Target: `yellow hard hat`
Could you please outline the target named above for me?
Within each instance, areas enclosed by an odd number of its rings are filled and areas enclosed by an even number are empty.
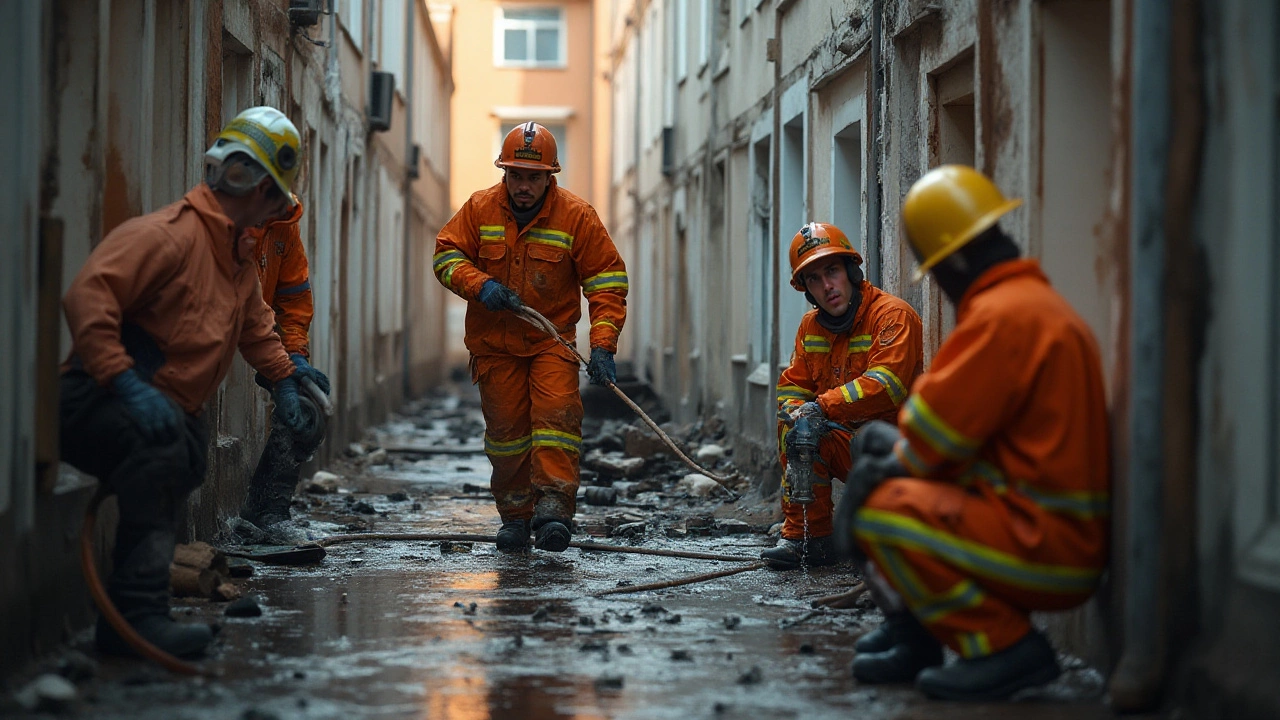
[[[960,165],[943,165],[928,172],[911,187],[903,203],[902,216],[905,233],[921,259],[913,279],[918,283],[929,270],[995,224],[999,218],[1020,205],[1022,200],[1006,198],[988,177],[971,167]]]
[[[223,128],[218,137],[205,154],[206,161],[219,164],[232,154],[245,152],[268,172],[289,201],[291,207],[297,204],[293,188],[301,167],[300,148],[300,136],[294,124],[279,110],[267,105],[245,109]]]

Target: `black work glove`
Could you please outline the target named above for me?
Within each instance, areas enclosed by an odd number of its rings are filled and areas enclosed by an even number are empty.
[[[330,395],[331,385],[329,380],[326,375],[309,364],[306,357],[298,353],[288,355],[296,367],[294,376],[299,382],[304,378],[311,379],[326,396]]]
[[[605,386],[616,383],[616,368],[614,358],[614,354],[602,348],[593,348],[591,354],[587,369],[587,373],[592,384]]]
[[[298,380],[292,375],[275,383],[272,394],[275,405],[274,415],[277,420],[294,433],[300,433],[305,430],[305,418],[300,404]]]
[[[820,405],[815,401],[810,401],[802,404],[790,413],[793,421],[805,417],[825,417]]]
[[[478,300],[484,304],[488,310],[496,312],[503,310],[515,310],[525,305],[515,292],[496,280],[491,279],[484,282],[478,296]]]
[[[179,419],[177,410],[172,402],[159,390],[142,379],[131,367],[112,379],[112,388],[124,405],[129,416],[138,426],[145,439],[162,444],[172,442],[176,439]]]
[[[867,423],[852,439],[850,445],[852,468],[847,476],[844,492],[834,514],[835,530],[834,536],[837,552],[844,557],[852,556],[854,550],[853,533],[854,516],[873,490],[887,478],[909,475],[907,470],[898,460],[893,448],[901,436],[896,426],[879,420]]]

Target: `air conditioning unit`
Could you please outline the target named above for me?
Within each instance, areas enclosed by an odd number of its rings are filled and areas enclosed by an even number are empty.
[[[388,72],[375,71],[371,73],[369,103],[367,111],[367,120],[371,131],[379,132],[390,130],[391,124],[395,81],[393,74]]]
[[[325,13],[325,0],[289,0],[288,15],[292,24],[296,26],[306,27],[318,24],[321,15]]]
[[[407,176],[411,179],[417,180],[420,176],[421,146],[414,143],[409,154],[407,170]]]

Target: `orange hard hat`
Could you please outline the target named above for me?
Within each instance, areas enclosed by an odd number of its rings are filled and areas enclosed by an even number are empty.
[[[902,210],[903,230],[921,258],[913,279],[918,283],[929,270],[994,225],[1001,217],[1021,204],[1022,200],[1006,198],[988,177],[971,167],[960,165],[944,165],[931,170],[914,183],[904,199]]]
[[[561,171],[557,155],[557,143],[552,133],[540,124],[530,121],[517,126],[506,135],[499,157],[495,161],[495,166],[502,168],[520,168],[536,170],[544,170],[554,173]]]
[[[791,285],[799,291],[807,291],[799,276],[801,271],[813,262],[825,257],[834,256],[850,256],[855,264],[860,266],[863,262],[861,255],[855,250],[844,232],[834,225],[826,223],[810,222],[801,228],[790,244],[789,259],[792,272]]]

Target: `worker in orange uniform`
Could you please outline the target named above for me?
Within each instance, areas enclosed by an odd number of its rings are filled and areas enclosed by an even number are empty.
[[[327,394],[330,390],[329,378],[309,365],[309,330],[314,311],[307,256],[300,235],[299,224],[304,208],[295,195],[292,211],[285,217],[268,223],[257,232],[256,263],[263,299],[275,312],[275,329],[295,366],[310,369],[320,389]],[[300,479],[300,466],[312,456],[324,437],[323,415],[317,415],[318,422],[301,434],[274,422],[250,483],[246,500],[240,512],[241,517],[262,530],[290,519],[289,509],[294,491]]]
[[[802,227],[792,240],[789,255],[793,285],[816,308],[805,314],[798,329],[790,365],[782,374],[777,386],[778,408],[783,419],[779,423],[781,463],[786,469],[788,446],[798,439],[795,421],[802,417],[819,419],[825,432],[827,420],[842,427],[827,430],[817,446],[817,461],[801,472],[812,479],[812,500],[804,503],[793,501],[795,479],[784,473],[782,503],[785,518],[779,544],[760,555],[774,569],[793,569],[803,564],[826,565],[837,561],[832,544],[832,478],[844,479],[850,468],[850,433],[872,419],[893,419],[922,368],[922,331],[920,318],[908,303],[869,284],[860,268],[864,261],[841,230],[830,224],[813,222]]]
[[[578,360],[546,333],[510,312],[526,305],[547,317],[572,344],[584,294],[589,305],[591,354],[587,375],[597,385],[616,381],[614,355],[626,315],[627,274],[624,263],[596,212],[587,202],[558,186],[553,174],[559,171],[555,138],[545,127],[529,121],[509,131],[495,164],[505,171],[501,182],[472,196],[438,234],[433,270],[444,286],[468,301],[464,333],[474,382],[478,383],[486,425],[485,450],[493,466],[491,487],[502,522],[496,546],[506,552],[526,550],[531,531],[538,549],[560,553],[568,547],[578,485],[583,405],[578,389]]]
[[[189,191],[179,202],[117,226],[95,247],[62,301],[73,346],[60,380],[61,459],[97,478],[118,497],[119,521],[107,593],[127,622],[149,643],[177,657],[200,655],[213,637],[209,625],[174,623],[169,614],[169,567],[174,554],[178,516],[190,492],[200,485],[205,474],[209,432],[201,408],[212,397],[230,367],[236,349],[272,384],[277,421],[296,429],[307,423],[299,398],[299,382],[315,374],[294,364],[274,331],[274,315],[262,298],[254,264],[254,227],[287,211],[300,162],[298,130],[275,108],[259,107],[245,110],[224,128],[205,155],[206,181]],[[96,628],[96,646],[107,654],[128,654],[132,650],[102,617]]]
[[[1108,542],[1109,470],[1108,417],[1099,351],[1089,327],[1053,288],[1035,260],[1020,259],[1018,247],[995,223],[1021,201],[1006,199],[989,179],[970,167],[944,166],[928,172],[909,191],[903,205],[903,228],[920,262],[917,280],[928,270],[956,308],[956,325],[901,409],[897,428],[876,422],[855,441],[851,489],[837,512],[841,537],[851,537],[866,559],[866,575],[886,623],[857,642],[853,676],[867,683],[912,681],[930,697],[955,700],[992,700],[1053,680],[1060,673],[1052,647],[1029,622],[1029,612],[1063,610],[1081,604],[1094,592],[1106,562]],[[942,643],[959,653],[961,660],[943,668]]]

